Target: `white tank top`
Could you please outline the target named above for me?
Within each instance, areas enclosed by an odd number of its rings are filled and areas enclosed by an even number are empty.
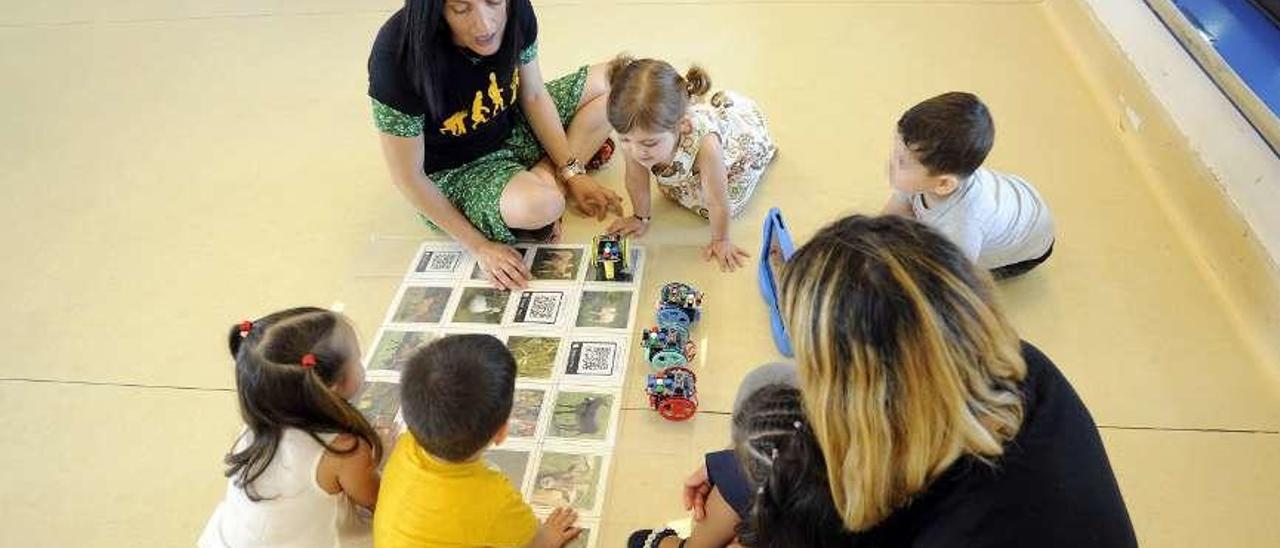
[[[325,451],[308,433],[297,429],[285,429],[274,459],[253,485],[263,500],[255,502],[229,478],[225,497],[218,505],[198,541],[199,548],[295,547],[299,548],[326,547],[372,547],[370,521],[355,508],[344,493],[330,494],[316,483],[316,470]],[[237,451],[249,444],[252,434],[246,432],[236,446]],[[338,434],[321,434],[320,438],[330,444]]]

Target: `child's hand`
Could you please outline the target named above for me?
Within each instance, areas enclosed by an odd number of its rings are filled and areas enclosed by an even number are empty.
[[[714,259],[720,264],[722,272],[731,272],[746,265],[746,259],[750,256],[747,252],[733,244],[727,239],[713,239],[706,247],[704,251],[704,259],[710,261]]]
[[[707,467],[703,464],[683,482],[683,500],[685,509],[692,512],[695,521],[700,521],[706,517],[705,507],[707,498],[712,490]]]
[[[636,237],[642,237],[647,231],[650,225],[634,216],[620,218],[614,221],[607,230],[607,233],[621,236]]]
[[[560,548],[565,544],[577,537],[582,530],[573,526],[578,516],[574,510],[567,508],[557,508],[550,514],[529,545],[530,548]]]

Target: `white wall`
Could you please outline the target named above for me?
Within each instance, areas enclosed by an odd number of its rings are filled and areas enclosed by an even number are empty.
[[[1270,256],[1273,265],[1280,264],[1280,159],[1187,52],[1145,3],[1140,0],[1083,0],[1119,45],[1188,141],[1193,150],[1218,181]]]

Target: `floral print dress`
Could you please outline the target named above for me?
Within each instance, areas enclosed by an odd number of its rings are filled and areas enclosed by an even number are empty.
[[[755,102],[748,98],[730,91],[721,91],[714,94],[709,102],[692,104],[689,108],[690,129],[681,134],[671,163],[655,165],[652,170],[652,178],[664,195],[704,218],[709,218],[708,203],[695,161],[702,138],[710,132],[719,136],[727,171],[729,213],[732,218],[740,213],[759,184],[766,168],[773,158],[777,149],[768,130],[765,117]]]

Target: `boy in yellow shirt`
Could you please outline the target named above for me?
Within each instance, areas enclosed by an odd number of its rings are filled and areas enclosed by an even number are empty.
[[[577,516],[571,509],[556,509],[541,527],[519,491],[501,473],[488,467],[480,456],[489,445],[504,442],[513,404],[516,364],[506,346],[490,335],[461,335],[442,338],[415,352],[406,364],[401,381],[401,411],[409,432],[401,436],[385,467],[374,519],[374,538],[377,548],[489,546],[506,547],[560,548],[580,532],[573,525]]]

